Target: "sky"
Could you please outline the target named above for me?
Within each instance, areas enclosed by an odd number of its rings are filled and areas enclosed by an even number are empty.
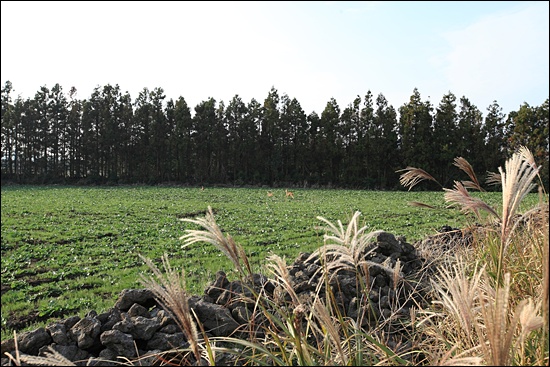
[[[9,80],[13,86],[12,97],[32,98],[42,85],[51,89],[57,82],[66,93],[74,86],[80,99],[88,99],[95,88],[117,84],[135,100],[143,89],[162,88],[168,99],[184,98],[191,109],[211,97],[227,105],[236,94],[246,103],[254,99],[262,104],[273,86],[282,95],[297,99],[306,114],[317,112],[319,116],[333,97],[343,111],[358,96],[363,98],[369,90],[375,99],[381,93],[396,110],[407,103],[416,87],[422,99],[437,107],[445,94],[453,93],[458,101],[464,96],[485,115],[489,106],[496,100],[504,114],[519,110],[521,105],[540,106],[549,96],[549,1],[377,1],[352,2],[340,1],[272,2],[146,1],[132,2],[38,1],[1,1],[1,87]]]

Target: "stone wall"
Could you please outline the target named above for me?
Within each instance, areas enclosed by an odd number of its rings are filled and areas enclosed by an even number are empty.
[[[19,354],[41,356],[51,347],[77,365],[112,365],[112,361],[134,361],[135,365],[146,365],[161,364],[156,356],[174,348],[188,347],[185,335],[178,327],[172,315],[161,307],[149,289],[128,289],[122,291],[115,305],[109,310],[101,314],[91,310],[84,318],[73,316],[50,325],[17,336]],[[422,257],[416,247],[406,242],[405,238],[381,231],[376,237],[371,246],[364,251],[363,258],[369,262],[369,276],[368,307],[360,304],[357,298],[361,291],[357,289],[356,274],[348,270],[340,271],[330,278],[329,286],[336,297],[340,311],[349,317],[362,320],[361,327],[372,330],[381,319],[391,319],[396,311],[401,319],[410,317],[410,307],[428,303],[428,288],[426,274],[430,269],[428,260]],[[282,284],[261,274],[255,274],[247,279],[230,281],[224,272],[218,271],[215,278],[201,296],[189,297],[189,307],[194,311],[208,336],[245,338],[253,332],[256,339],[264,337],[262,324],[266,321],[262,314],[252,312],[254,308],[254,292],[261,293],[281,307],[294,307],[290,295]],[[314,298],[317,292],[322,297],[326,291],[319,258],[302,252],[288,268],[292,287],[302,303],[306,304]],[[413,345],[407,341],[406,332],[402,331],[387,341],[389,347],[398,348],[397,352],[404,352]],[[1,347],[2,357],[1,366],[10,364],[5,352],[15,355],[15,340],[3,341]],[[391,270],[398,260],[401,264],[400,285],[393,284],[395,278]],[[445,226],[446,243],[462,232]],[[233,357],[220,354],[218,364],[227,364]],[[187,363],[194,363],[193,357],[189,355]]]

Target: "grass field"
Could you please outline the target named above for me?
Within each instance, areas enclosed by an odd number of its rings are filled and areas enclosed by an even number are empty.
[[[286,257],[289,264],[302,251],[311,252],[323,244],[322,232],[315,227],[322,224],[316,217],[321,216],[333,222],[340,220],[346,224],[356,210],[362,211],[361,221],[373,230],[381,229],[405,237],[410,244],[434,232],[442,226],[462,227],[474,222],[455,209],[446,209],[442,192],[389,192],[348,190],[294,189],[294,199],[286,197],[284,189],[269,189],[274,196],[267,196],[268,189],[252,188],[218,188],[129,186],[121,187],[7,186],[3,186],[1,192],[1,230],[2,340],[13,337],[13,330],[22,331],[49,324],[54,320],[94,310],[101,312],[112,307],[121,289],[141,287],[138,274],[149,270],[140,259],[138,253],[159,262],[162,254],[167,253],[173,266],[184,268],[190,293],[201,294],[217,270],[225,270],[231,278],[233,267],[227,258],[211,245],[198,243],[182,250],[180,238],[192,225],[178,219],[203,217],[208,206],[212,207],[220,227],[244,247],[256,271],[261,272],[265,258],[271,253]],[[499,202],[501,197],[499,193],[480,193],[486,202]],[[409,206],[410,201],[418,201],[440,208],[435,210]],[[536,194],[530,194],[524,207],[532,206],[537,200]]]

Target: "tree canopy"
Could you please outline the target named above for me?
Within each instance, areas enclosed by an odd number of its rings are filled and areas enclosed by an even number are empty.
[[[400,188],[397,170],[410,166],[421,168],[435,176],[445,186],[450,186],[454,180],[461,179],[461,173],[453,164],[454,157],[462,157],[469,161],[482,180],[490,172],[494,172],[522,145],[529,148],[542,168],[541,175],[548,191],[549,121],[548,99],[540,106],[523,105],[506,116],[496,101],[486,108],[486,116],[465,96],[458,98],[449,90],[436,107],[423,99],[418,89],[414,89],[408,102],[395,109],[381,93],[375,97],[369,91],[342,108],[334,98],[330,99],[321,113],[303,111],[298,100],[271,88],[263,100],[244,101],[236,94],[227,104],[212,97],[191,108],[182,96],[175,100],[167,99],[162,88],[144,88],[134,100],[116,84],[95,88],[89,99],[77,99],[74,86],[66,94],[59,84],[41,87],[32,99],[12,98],[13,85],[8,80],[2,89],[1,168],[2,180],[23,183],[76,183],[85,184],[176,183],[194,185],[216,184],[354,188],[391,190]]]

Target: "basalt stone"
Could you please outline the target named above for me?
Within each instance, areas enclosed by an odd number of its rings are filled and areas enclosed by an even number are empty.
[[[42,347],[39,353],[40,356],[45,356],[46,352],[50,353],[50,347],[59,353],[66,358],[71,361],[78,361],[85,362],[89,358],[90,354],[86,351],[79,348],[75,345],[58,345],[54,343],[54,344]]]
[[[128,358],[132,358],[136,356],[136,352],[134,346],[134,340],[130,334],[124,333],[118,330],[109,330],[101,334],[100,340],[103,345],[108,348],[115,352],[116,356],[123,356]]]
[[[154,349],[164,351],[176,348],[182,347],[186,339],[183,332],[179,332],[171,334],[167,333],[157,332],[153,336],[147,343],[147,347],[149,350]]]
[[[101,332],[107,331],[112,329],[114,325],[122,320],[122,316],[120,310],[117,308],[111,308],[108,312],[100,314],[97,318],[101,323]]]
[[[229,336],[240,326],[233,318],[229,309],[219,305],[205,302],[200,299],[193,307],[197,315],[206,331],[211,333],[216,336],[225,337]]]
[[[151,317],[150,313],[147,308],[146,308],[138,303],[136,303],[127,311],[128,316],[133,317],[140,316],[144,317],[149,318]]]
[[[122,291],[114,307],[99,315],[91,310],[84,319],[74,316],[41,329],[18,335],[20,353],[32,354],[43,353],[49,345],[70,360],[82,360],[88,358],[86,363],[91,366],[112,365],[113,361],[121,362],[127,357],[139,365],[138,356],[150,355],[148,362],[159,363],[152,354],[188,345],[186,338],[170,312],[163,309],[155,299],[152,291],[147,289],[129,289]],[[413,276],[418,271],[423,278],[429,275],[426,264],[430,261],[421,257],[414,246],[407,243],[404,237],[396,237],[386,232],[381,232],[375,238],[376,242],[367,245],[360,258],[379,265],[369,264],[368,290],[357,289],[357,273],[340,268],[337,274],[328,274],[330,280],[329,284],[339,311],[355,320],[364,328],[372,327],[375,331],[379,317],[392,317],[396,314],[401,318],[410,317],[410,309],[428,301],[429,285],[422,286],[421,282],[413,287],[402,287],[397,293],[393,288],[391,268],[400,260],[403,274]],[[192,296],[188,298],[188,305],[195,313],[208,335],[221,337],[251,335],[261,338],[270,322],[258,308],[254,313],[255,293],[270,298],[262,307],[277,307],[277,312],[290,313],[295,312],[295,304],[287,289],[277,280],[272,280],[261,274],[253,274],[243,280],[229,281],[224,271],[218,271],[215,279],[205,290],[202,296]],[[326,298],[326,285],[319,257],[303,252],[287,268],[292,289],[302,305],[311,305],[316,298]],[[15,341],[11,339],[2,342],[2,353],[8,352],[14,355]],[[218,361],[233,360],[220,354]],[[448,239],[456,241],[455,234],[448,233]],[[2,366],[10,362],[2,357]],[[395,336],[396,340],[400,337],[407,338],[405,334]],[[197,361],[187,360],[188,365]]]
[[[68,317],[70,318],[65,319],[64,324],[66,329],[69,330],[78,322],[82,319],[80,317],[76,315],[77,316]]]
[[[55,343],[61,346],[66,346],[70,345],[70,341],[68,337],[67,336],[67,330],[64,324],[62,323],[55,323],[45,328],[50,333],[53,343]]]
[[[206,288],[205,293],[215,300],[223,293],[225,289],[229,286],[230,282],[228,281],[226,273],[222,271],[216,272],[216,279]]]
[[[44,327],[42,327],[32,331],[30,331],[22,334],[17,338],[18,342],[18,347],[20,352],[32,355],[38,355],[39,349],[53,342],[50,335]]]
[[[97,319],[90,317],[85,317],[73,326],[69,331],[68,335],[72,340],[77,342],[78,347],[82,349],[86,349],[92,347],[94,344],[101,331],[101,323]]]
[[[147,308],[154,306],[156,303],[153,292],[148,289],[127,289],[122,291],[114,307],[122,311],[127,311],[133,304],[137,303]]]

